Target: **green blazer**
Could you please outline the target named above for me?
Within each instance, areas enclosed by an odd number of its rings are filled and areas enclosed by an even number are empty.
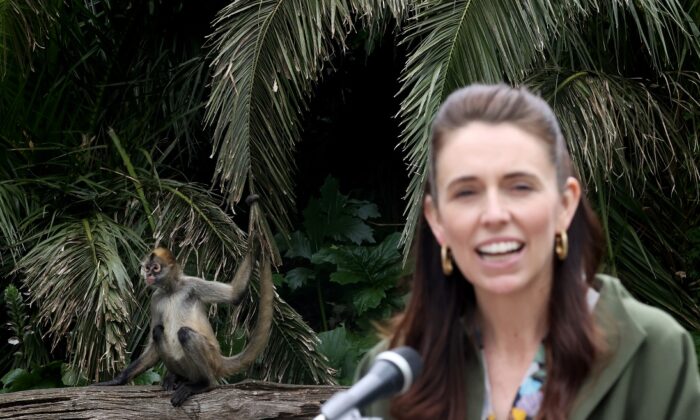
[[[616,278],[598,274],[596,281],[600,296],[594,308],[594,316],[608,343],[608,353],[597,364],[589,378],[583,384],[569,418],[573,420],[594,419],[598,420],[643,419],[653,420],[662,419],[700,419],[700,380],[694,345],[688,333],[671,317],[659,309],[640,303],[628,293]],[[467,394],[467,419],[480,419],[484,400],[484,373],[480,352],[472,351],[467,354],[465,374]],[[357,372],[358,377],[366,372],[376,355],[387,348],[388,342],[384,340],[368,353],[361,362]],[[363,415],[390,419],[388,400],[375,403],[364,410]]]

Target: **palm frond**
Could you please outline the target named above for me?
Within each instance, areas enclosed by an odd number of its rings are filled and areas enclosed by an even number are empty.
[[[409,247],[421,207],[420,199],[426,175],[429,132],[433,116],[446,96],[457,88],[474,82],[495,83],[503,80],[522,81],[531,70],[545,61],[546,47],[555,34],[574,31],[583,14],[593,7],[590,2],[566,1],[554,3],[549,1],[531,1],[516,7],[510,1],[498,0],[492,2],[467,0],[448,2],[425,0],[417,3],[405,29],[403,42],[413,46],[401,78],[402,87],[400,93],[405,95],[399,113],[402,129],[402,145],[408,165],[411,179],[408,189],[407,222],[402,238],[405,246]]]
[[[407,222],[402,239],[407,248],[410,244],[421,207],[420,199],[426,175],[429,130],[433,116],[442,101],[452,90],[473,82],[499,82],[504,80],[517,85],[529,80],[544,69],[579,66],[604,75],[601,51],[605,51],[607,44],[612,44],[619,55],[638,38],[643,42],[652,66],[659,73],[666,62],[683,62],[684,54],[700,52],[696,26],[678,1],[611,2],[602,5],[595,1],[574,0],[559,2],[543,1],[525,2],[518,8],[506,1],[484,2],[465,1],[443,2],[426,0],[418,3],[414,14],[406,28],[404,42],[414,45],[403,74],[401,91],[405,96],[399,113],[403,130],[401,144],[404,150],[411,178],[407,193]],[[672,70],[658,75],[663,87],[648,88],[646,81],[609,77],[603,87],[589,91],[588,101],[565,105],[567,112],[576,112],[575,106],[589,114],[589,119],[567,120],[560,109],[561,121],[583,139],[599,138],[605,129],[608,136],[613,128],[613,139],[605,142],[606,151],[595,156],[592,142],[578,152],[577,161],[587,173],[594,167],[612,178],[620,174],[623,154],[627,161],[640,157],[656,171],[662,170],[679,155],[693,172],[698,167],[683,149],[690,147],[675,136],[672,116],[674,111],[652,96],[666,89],[671,103],[690,102],[692,97],[685,94],[680,102],[674,96],[683,90]],[[641,107],[639,116],[632,116],[634,109],[610,110],[612,94],[625,94],[617,103]],[[608,30],[599,45],[592,45],[582,34],[590,26],[597,32]],[[624,136],[632,139],[624,150],[614,148]],[[602,128],[594,126],[598,119],[607,122]],[[590,119],[594,107],[597,120]],[[640,151],[630,149],[642,144]],[[635,169],[643,170],[647,166],[639,165]],[[605,93],[603,98],[595,97],[599,93]],[[641,130],[634,125],[642,122]]]
[[[666,86],[659,86],[649,80],[633,79],[596,72],[565,72],[561,69],[546,68],[527,79],[524,83],[544,96],[554,108],[580,174],[590,183],[609,182],[614,184],[621,181],[633,192],[642,193],[646,179],[667,180],[673,186],[673,174],[679,170],[684,171],[696,183],[700,178],[700,164],[695,160],[693,151],[699,148],[697,138],[687,138],[681,128],[684,123],[681,118],[683,111],[689,111],[700,103],[687,92],[688,88],[700,86],[700,74],[688,72],[665,78]]]
[[[3,258],[8,252],[15,260],[20,254],[22,244],[20,243],[21,237],[20,227],[21,221],[30,211],[30,204],[28,196],[22,188],[12,183],[4,182],[0,184],[0,258]],[[5,261],[0,261],[0,265],[5,264]]]
[[[294,204],[292,173],[294,169],[293,152],[299,137],[299,113],[306,108],[306,98],[312,83],[316,80],[333,51],[333,39],[344,48],[343,41],[351,29],[354,14],[367,15],[389,12],[397,17],[402,12],[404,3],[396,0],[387,2],[367,1],[342,2],[287,0],[266,0],[262,1],[235,1],[221,10],[215,22],[211,40],[213,60],[212,90],[207,105],[206,122],[214,127],[214,152],[217,157],[215,180],[225,189],[227,198],[233,203],[239,202],[245,190],[261,195],[264,209],[274,227],[286,235],[290,228],[289,214]],[[272,236],[265,238],[273,255],[277,254]],[[276,257],[275,265],[282,262]]]
[[[167,161],[172,162],[176,158],[180,158],[188,164],[192,163],[200,142],[197,135],[198,131],[201,127],[201,120],[205,102],[207,62],[201,57],[197,56],[184,62],[173,65],[172,74],[163,90],[159,108],[162,115],[154,120],[164,119],[165,123],[160,127],[156,127],[144,143],[151,144],[158,144],[159,136],[168,135],[171,141],[158,154],[157,163],[162,164]]]
[[[127,228],[116,223],[107,216],[97,214],[89,219],[63,221],[48,228],[44,239],[37,243],[18,263],[17,269],[24,277],[24,284],[28,288],[33,303],[39,303],[39,316],[47,326],[46,332],[51,336],[54,346],[61,340],[65,338],[72,365],[92,378],[96,378],[101,370],[112,372],[126,359],[127,336],[132,324],[130,315],[139,304],[134,298],[135,292],[130,273],[138,264],[139,259],[145,252],[145,245],[141,239]]]
[[[663,308],[673,315],[689,329],[700,330],[700,307],[680,278],[672,274],[674,263],[680,257],[676,254],[677,244],[672,241],[685,235],[678,224],[683,218],[681,212],[665,197],[656,190],[647,192],[653,196],[646,199],[653,202],[653,210],[643,207],[639,200],[632,197],[622,189],[601,188],[594,197],[604,222],[608,245],[607,270],[618,276],[629,290],[637,297],[655,306]]]
[[[203,186],[192,183],[184,183],[163,178],[159,183],[152,183],[148,185],[151,194],[156,197],[157,203],[154,214],[157,226],[154,236],[155,245],[164,244],[174,252],[178,260],[193,265],[197,274],[201,276],[213,274],[213,280],[223,276],[225,281],[230,281],[232,270],[245,251],[245,233],[235,224],[233,220],[220,206],[222,199],[208,191]]]
[[[609,36],[614,43],[616,56],[624,56],[625,43],[621,41],[628,37],[633,33],[640,38],[644,50],[650,58],[653,66],[658,72],[670,65],[682,64],[688,54],[698,55],[700,51],[700,32],[692,17],[687,13],[682,2],[678,0],[657,1],[653,0],[630,1],[617,0],[605,3],[602,7],[602,12],[606,14],[609,22]]]
[[[56,21],[56,1],[28,0],[7,0],[0,2],[0,80],[4,79],[9,67],[25,72],[32,70],[32,55],[37,48],[43,48],[49,29]]]
[[[309,383],[334,385],[338,383],[334,376],[335,372],[328,360],[319,350],[320,340],[316,334],[293,308],[276,293],[273,303],[275,307],[269,341],[265,349],[257,361],[248,369],[248,377],[269,381],[285,383]],[[255,322],[259,292],[258,281],[251,281],[251,292],[245,300],[234,311],[231,320],[229,336],[233,337],[242,333],[247,336]]]

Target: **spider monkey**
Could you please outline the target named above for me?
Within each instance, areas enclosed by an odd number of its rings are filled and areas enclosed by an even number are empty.
[[[95,384],[105,386],[122,385],[162,360],[168,372],[161,383],[165,390],[174,390],[171,400],[172,406],[180,406],[192,394],[204,392],[215,386],[217,378],[230,376],[251,364],[267,344],[273,313],[273,300],[274,294],[270,259],[263,258],[260,276],[260,300],[255,328],[245,348],[236,356],[226,357],[221,355],[220,348],[207,316],[207,305],[214,303],[240,303],[253,270],[254,241],[250,241],[248,253],[238,268],[230,285],[185,275],[171,252],[164,248],[157,248],[147,256],[141,267],[141,273],[147,284],[155,289],[151,302],[151,318],[149,340],[143,353],[113,380]],[[251,206],[251,219],[257,197],[252,195],[247,201]]]

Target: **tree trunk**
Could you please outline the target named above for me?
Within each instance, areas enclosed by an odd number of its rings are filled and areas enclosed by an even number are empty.
[[[171,392],[167,392],[156,386],[128,386],[59,388],[24,391],[0,395],[0,419],[149,419],[204,419],[208,418],[225,419],[311,419],[317,415],[321,404],[344,387],[326,386],[289,385],[254,381],[246,381],[237,384],[218,387],[205,393],[192,396],[180,407],[173,407],[170,402]]]

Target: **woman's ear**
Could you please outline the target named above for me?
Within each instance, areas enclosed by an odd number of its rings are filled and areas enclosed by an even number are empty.
[[[440,221],[439,213],[437,208],[437,204],[435,200],[433,200],[432,195],[426,194],[424,199],[424,203],[423,208],[424,215],[430,227],[433,234],[437,241],[441,246],[445,244],[444,231]]]
[[[558,225],[558,231],[563,231],[567,230],[579,205],[581,196],[581,186],[578,180],[573,177],[568,177],[561,195],[562,210],[559,216]]]

